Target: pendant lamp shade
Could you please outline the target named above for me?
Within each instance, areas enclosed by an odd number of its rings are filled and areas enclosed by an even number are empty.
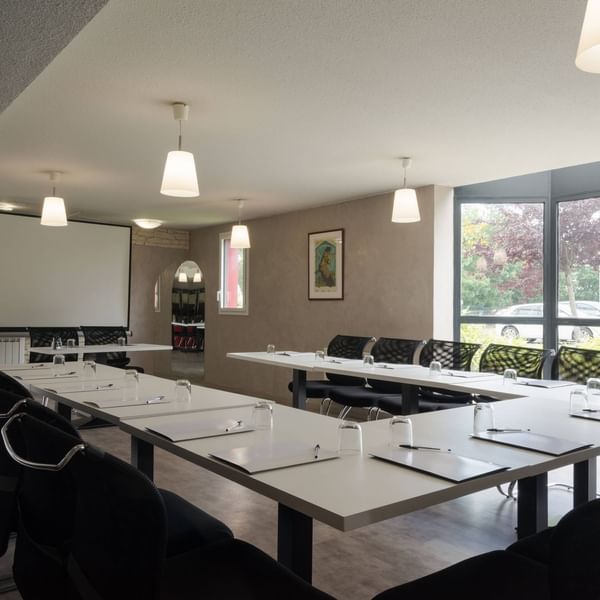
[[[41,219],[41,225],[58,227],[63,226],[67,226],[67,220],[65,206],[63,198],[59,197],[50,196],[44,198]]]
[[[580,37],[575,63],[578,68],[584,71],[592,73],[600,73],[600,0],[588,0]]]
[[[160,194],[177,197],[195,197],[199,196],[199,190],[194,157],[191,152],[178,150],[168,152],[167,158],[165,164]]]
[[[182,283],[186,283],[188,282],[188,278],[186,273],[182,271],[178,274],[178,282]]]
[[[231,232],[230,245],[231,248],[243,249],[247,249],[251,247],[249,238],[249,234],[247,226],[243,225],[234,225]]]
[[[393,208],[391,221],[397,223],[408,223],[420,221],[420,214],[415,190],[407,188],[395,190],[394,197]]]
[[[195,272],[193,276],[193,282],[196,283],[200,283],[202,280],[202,273],[200,272]]]

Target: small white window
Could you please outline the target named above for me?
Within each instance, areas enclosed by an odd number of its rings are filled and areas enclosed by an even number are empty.
[[[220,234],[220,290],[218,296],[220,314],[235,314],[248,315],[248,249],[231,248],[230,243],[231,233]]]

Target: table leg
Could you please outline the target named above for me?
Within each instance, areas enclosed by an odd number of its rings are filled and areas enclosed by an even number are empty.
[[[141,471],[152,480],[153,479],[154,459],[154,446],[151,444],[132,435],[131,440],[131,464]]]
[[[59,401],[57,401],[57,406],[56,404],[57,412],[58,414],[64,418],[69,421],[71,421],[72,412],[72,408],[69,406]]]
[[[539,475],[522,479],[518,481],[517,535],[519,539],[538,532],[548,527],[548,498],[547,485],[548,473],[543,473]]]
[[[313,530],[312,519],[304,514],[279,503],[278,508],[278,561],[303,579],[310,583],[312,582],[312,552]]]
[[[303,409],[306,407],[306,371],[297,369],[293,369],[293,407]]]
[[[596,458],[593,458],[579,463],[575,463],[573,467],[573,480],[574,484],[573,505],[575,507],[595,499],[597,490],[597,481]]]
[[[401,414],[406,415],[415,414],[419,412],[419,386],[405,383],[401,383],[402,395]]]

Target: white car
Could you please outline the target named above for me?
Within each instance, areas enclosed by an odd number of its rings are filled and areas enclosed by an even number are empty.
[[[496,333],[509,340],[521,337],[528,340],[543,340],[543,326],[539,324],[530,324],[518,323],[516,324],[496,324]],[[559,340],[570,340],[585,342],[600,335],[600,328],[583,325],[579,326],[569,325],[559,325],[558,330]],[[538,318],[543,317],[543,303],[531,303],[512,306],[497,312],[497,316],[508,316]],[[600,318],[600,302],[590,301],[576,301],[577,317],[588,318]],[[568,318],[572,316],[569,302],[559,302],[559,317]]]

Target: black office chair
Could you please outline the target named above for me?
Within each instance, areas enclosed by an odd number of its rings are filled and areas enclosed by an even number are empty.
[[[20,470],[18,499],[19,523],[13,570],[18,589],[25,600],[47,597],[66,597],[68,587],[67,568],[71,540],[74,532],[73,516],[76,502],[76,490],[70,472],[61,468],[24,468]],[[78,447],[80,452],[87,447],[70,423],[41,405],[32,406],[28,400],[27,413],[33,412],[37,418],[19,411],[8,420],[2,430],[3,442],[8,442],[17,455],[33,463],[57,465],[71,448]],[[164,508],[167,526],[166,556],[173,557],[222,540],[232,538],[232,533],[227,526],[170,491],[158,490]],[[97,484],[105,489],[110,488],[110,483],[101,479]],[[88,522],[96,520],[97,514],[87,513]],[[37,464],[26,464],[21,460],[20,467],[31,467]],[[151,522],[145,526],[151,530],[155,524]],[[110,503],[118,499],[104,499]]]
[[[373,411],[378,412],[379,408],[379,401],[383,398],[393,398],[401,405],[402,384],[394,382],[368,378],[365,386],[345,386],[332,389],[330,395],[330,400],[339,404],[343,407],[338,418],[345,418],[352,408],[369,408],[368,416],[370,420]],[[375,363],[406,364],[414,363],[416,354],[424,345],[425,341],[383,337],[378,339],[371,350]]]
[[[22,398],[26,397],[28,398],[32,397],[30,390],[23,384],[18,380],[12,377],[4,372],[0,371],[0,391],[9,392],[18,396]]]
[[[28,330],[30,337],[30,347],[50,347],[55,338],[60,338],[65,348],[69,339],[73,339],[77,347],[78,345],[78,329],[65,327],[29,327]],[[29,363],[52,362],[52,356],[50,355],[33,352],[29,352]],[[77,353],[68,353],[64,355],[66,361],[77,361]]]
[[[276,600],[327,599],[332,597],[317,590],[281,566],[256,548],[227,536],[189,551],[170,555],[168,535],[170,520],[164,497],[147,477],[130,465],[88,444],[81,444],[77,437],[67,435],[24,415],[14,422],[29,443],[34,438],[50,439],[58,452],[51,457],[52,465],[47,473],[54,479],[62,473],[75,487],[74,504],[71,514],[70,538],[65,546],[67,583],[74,593],[66,597],[87,600],[128,600],[132,598],[157,599],[227,598]],[[46,592],[36,598],[65,597],[51,594],[46,586]],[[39,465],[24,469],[39,473]]]
[[[517,376],[522,377],[539,379],[543,378],[543,373],[545,362],[554,356],[554,350],[506,345],[500,344],[489,344],[484,351],[480,360],[479,371],[499,374],[503,374],[506,369],[513,369],[517,371]]]
[[[448,598],[460,598],[464,600],[479,600],[482,596],[490,600],[554,600],[560,598],[575,598],[579,600],[595,600],[600,598],[600,580],[597,576],[597,561],[600,554],[600,499],[577,507],[565,515],[555,527],[515,543],[503,551],[494,551],[474,557],[422,578],[388,590],[376,596],[374,600],[444,600]]]
[[[571,381],[576,383],[585,385],[589,378],[600,378],[600,350],[596,350],[566,346],[562,345],[559,349],[552,366],[552,378],[557,379]]]
[[[325,404],[325,400],[329,398],[331,391],[337,387],[344,386],[361,386],[365,383],[363,378],[336,374],[334,373],[325,373],[326,380],[306,380],[306,394],[307,398],[321,399],[321,413]],[[375,341],[375,338],[343,335],[336,335],[329,343],[327,349],[327,355],[331,357],[354,359],[361,359],[363,355],[364,350],[368,343]],[[293,382],[289,382],[288,387],[289,391],[293,393]]]
[[[124,326],[81,326],[81,330],[83,334],[86,345],[100,345],[117,344],[120,338],[127,340],[127,332]],[[100,353],[92,354],[84,354],[84,360],[94,360],[99,363],[119,368],[131,368],[143,373],[144,369],[141,367],[129,365],[130,359],[126,356],[126,352],[112,352]]]

